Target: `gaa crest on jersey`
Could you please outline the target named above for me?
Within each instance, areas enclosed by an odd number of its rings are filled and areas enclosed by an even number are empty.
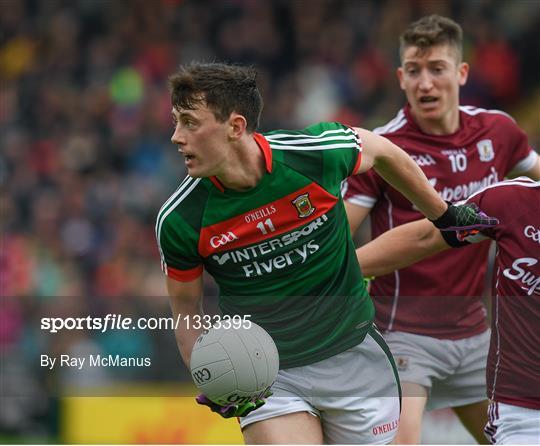
[[[484,139],[486,140],[482,140],[477,143],[477,148],[481,162],[488,162],[494,159],[494,150],[492,142],[490,139]]]
[[[292,203],[295,207],[297,211],[300,218],[305,218],[311,215],[316,209],[312,204],[309,197],[309,193],[304,194],[300,195],[293,200],[292,199]]]

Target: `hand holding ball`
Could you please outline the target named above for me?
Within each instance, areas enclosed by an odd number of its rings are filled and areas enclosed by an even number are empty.
[[[193,348],[190,365],[192,376],[197,387],[208,399],[219,406],[240,405],[263,397],[276,378],[279,367],[279,355],[275,344],[270,335],[263,328],[252,322],[249,328],[233,328],[213,327],[199,336]]]

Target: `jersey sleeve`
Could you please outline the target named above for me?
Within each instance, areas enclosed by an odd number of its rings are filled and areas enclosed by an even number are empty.
[[[530,145],[526,134],[515,122],[511,117],[502,115],[499,118],[499,124],[498,128],[502,135],[506,136],[508,154],[507,154],[509,162],[508,167],[508,172],[520,174],[532,169],[537,161],[538,155]]]
[[[305,132],[310,135],[316,137],[317,145],[312,147],[315,151],[320,151],[322,158],[322,179],[323,185],[326,189],[331,191],[337,189],[338,193],[342,181],[346,178],[358,172],[361,163],[362,145],[359,135],[351,128],[336,122],[331,123],[322,123],[306,128]]]
[[[336,197],[340,196],[341,183],[345,178],[359,171],[361,160],[362,144],[359,136],[354,129],[337,122],[322,122],[297,131],[289,131],[277,130],[263,134],[269,142],[276,158],[310,178]]]
[[[383,193],[386,184],[382,178],[372,169],[361,174],[352,176],[347,178],[342,189],[342,194],[345,201],[355,205],[368,208],[372,208]]]
[[[194,229],[182,219],[182,217],[176,213],[172,212],[160,220],[161,214],[158,220],[156,227],[156,234],[161,261],[161,266],[164,273],[169,277],[178,281],[187,282],[194,280],[202,274],[203,270],[202,259],[199,254],[197,249],[198,243],[198,235]]]

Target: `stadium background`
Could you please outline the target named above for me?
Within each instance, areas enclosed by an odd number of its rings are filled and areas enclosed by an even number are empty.
[[[90,0],[0,0],[0,211],[1,239],[0,266],[1,294],[0,325],[1,381],[0,442],[137,443],[222,443],[240,441],[236,421],[225,421],[194,405],[192,388],[169,330],[94,333],[86,331],[64,331],[50,336],[39,329],[40,316],[80,316],[116,313],[133,317],[170,315],[154,237],[154,220],[157,210],[185,174],[182,160],[169,140],[172,130],[166,78],[180,64],[193,60],[241,62],[256,65],[265,100],[261,129],[302,127],[319,120],[336,120],[368,128],[386,123],[405,102],[393,73],[398,63],[397,36],[411,20],[433,12],[453,17],[465,28],[465,60],[472,64],[470,80],[464,89],[462,103],[506,110],[513,115],[528,134],[534,147],[540,147],[540,2],[536,0],[375,1],[273,0],[184,1],[180,0],[124,1]],[[95,352],[152,357],[152,367],[50,372],[39,366],[39,354],[84,354]],[[469,441],[446,411],[429,415],[424,432],[424,442],[456,443]],[[205,305],[211,313],[215,308],[216,288],[207,280]]]

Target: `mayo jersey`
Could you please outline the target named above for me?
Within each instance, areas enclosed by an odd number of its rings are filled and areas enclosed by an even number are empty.
[[[241,192],[224,188],[217,178],[186,178],[160,210],[156,225],[156,232],[163,270],[169,278],[187,282],[198,277],[204,269],[214,278],[220,289],[219,306],[224,315],[246,315],[269,332],[278,347],[281,368],[305,365],[333,356],[361,342],[374,319],[374,308],[363,283],[340,193],[340,185],[343,179],[359,170],[361,156],[361,142],[355,131],[338,123],[321,123],[299,131],[274,131],[263,135],[255,133],[255,140],[264,155],[266,171],[260,183],[250,190]]]
[[[497,242],[492,298],[492,329],[487,371],[488,398],[505,403],[540,410],[540,212],[540,183],[523,177],[490,186],[471,196],[467,201],[476,203],[486,213],[499,219],[500,223],[495,227],[481,233]],[[471,242],[480,241],[481,237],[475,236]]]
[[[464,106],[460,107],[460,128],[456,133],[449,135],[430,135],[423,133],[414,121],[407,105],[391,122],[375,131],[405,150],[416,162],[443,199],[453,202],[465,199],[473,192],[502,180],[512,170],[523,172],[533,167],[538,155],[530,148],[526,136],[509,116],[499,111]],[[480,297],[483,291],[489,245],[470,247],[441,253],[391,274],[376,278],[369,293],[374,297],[377,325],[384,330],[407,332],[444,339],[459,339],[475,335],[487,329],[485,310]],[[424,217],[403,195],[389,185],[374,171],[347,179],[345,197],[350,203],[370,208],[373,238],[394,227]]]

